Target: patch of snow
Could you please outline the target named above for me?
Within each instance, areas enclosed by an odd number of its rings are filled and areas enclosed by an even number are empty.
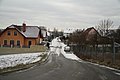
[[[41,60],[41,57],[38,57],[38,58],[32,61],[31,63],[33,63],[37,62]]]
[[[120,73],[114,72],[116,74],[120,76]]]
[[[58,37],[54,39],[53,39],[51,44],[52,48],[51,46],[51,51],[54,52],[54,53],[60,55],[58,54],[62,53],[64,57],[70,59],[80,61],[82,60],[76,56],[76,55],[72,53],[68,53],[64,51],[64,47],[68,45],[63,44],[65,43],[59,42],[61,41]],[[63,49],[60,49],[61,48]]]
[[[42,57],[39,56],[44,54],[40,53],[26,53],[24,54],[17,54],[5,55],[1,55],[0,58],[0,69],[6,68],[9,67],[13,67],[20,64],[28,64],[33,63],[39,61]]]
[[[59,57],[61,45],[60,42],[61,41],[58,37],[54,39],[53,39],[50,46],[51,46],[50,49],[50,50],[52,53],[53,54],[57,54]]]
[[[79,60],[79,58],[75,55],[73,53],[71,54],[63,54],[66,58],[74,60]]]
[[[79,61],[81,59],[79,58],[74,54],[72,53],[68,53],[64,51],[64,47],[66,46],[68,46],[63,43],[61,43],[62,47],[61,52],[64,56],[66,58]]]
[[[61,45],[59,41],[61,40],[57,37],[58,38],[53,39],[50,46],[55,47],[60,47]]]

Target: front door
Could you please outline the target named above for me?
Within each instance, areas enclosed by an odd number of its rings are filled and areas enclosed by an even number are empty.
[[[10,40],[10,46],[13,47],[14,45],[14,40]]]
[[[31,41],[28,41],[28,47],[30,47],[32,43]]]

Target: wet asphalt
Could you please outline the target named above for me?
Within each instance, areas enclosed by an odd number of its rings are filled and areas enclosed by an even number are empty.
[[[10,73],[5,74],[1,74],[0,76],[0,80],[120,80],[120,75],[115,74],[115,71],[113,71],[109,69],[88,63],[84,61],[78,61],[67,59],[61,54],[58,56],[55,51],[51,51],[53,52],[50,52],[50,55],[47,61],[41,64],[37,64],[34,66],[28,69],[23,70]]]

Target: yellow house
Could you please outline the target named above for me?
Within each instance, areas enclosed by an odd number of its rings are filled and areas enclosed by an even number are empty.
[[[3,31],[1,32],[0,37],[0,45],[2,46],[6,46],[21,47],[30,47],[31,45],[35,45],[39,44],[41,36],[41,31],[38,26],[26,26],[26,25],[24,22],[21,26],[17,25],[12,25],[8,27]]]

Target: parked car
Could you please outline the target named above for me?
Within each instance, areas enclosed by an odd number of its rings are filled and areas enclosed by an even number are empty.
[[[65,46],[64,49],[65,52],[70,52],[70,47],[69,46]]]

